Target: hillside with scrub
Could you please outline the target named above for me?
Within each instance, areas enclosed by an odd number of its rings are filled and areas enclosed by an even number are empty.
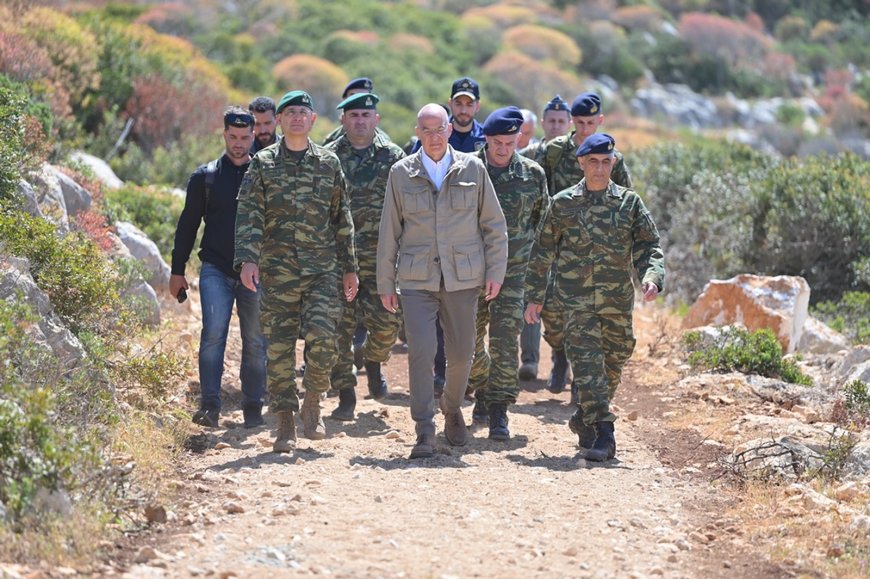
[[[260,564],[289,573],[334,571],[341,576],[466,575],[512,567],[529,574],[592,575],[582,550],[555,540],[571,522],[551,519],[530,488],[555,484],[600,493],[590,500],[617,514],[602,519],[598,547],[615,554],[604,575],[692,576],[693,564],[721,576],[864,576],[870,552],[869,388],[870,336],[870,6],[866,1],[706,0],[321,1],[305,0],[137,2],[9,0],[0,4],[0,370],[0,575],[121,574],[143,566],[172,576],[230,572],[244,577]],[[233,427],[231,416],[217,432],[204,432],[189,421],[198,390],[196,356],[200,318],[195,306],[169,301],[164,276],[183,199],[178,193],[194,169],[221,153],[221,115],[226,106],[302,88],[312,95],[319,117],[311,137],[318,141],[338,125],[337,103],[348,80],[366,75],[375,82],[382,128],[401,146],[412,136],[417,110],[427,102],[446,102],[451,81],[467,74],[481,83],[481,121],[496,107],[512,104],[538,112],[557,92],[569,101],[582,90],[597,90],[604,98],[605,126],[624,153],[636,187],[657,221],[667,259],[668,289],[654,305],[638,312],[643,333],[617,402],[626,416],[627,463],[637,456],[631,500],[648,501],[664,488],[660,515],[672,532],[662,539],[648,513],[612,502],[607,488],[621,484],[619,470],[586,470],[568,456],[567,397],[549,396],[541,381],[526,383],[516,427],[529,438],[506,453],[494,453],[480,438],[471,455],[445,455],[422,475],[404,470],[407,401],[397,392],[391,406],[365,403],[365,422],[328,439],[329,452],[306,447],[286,460],[272,459],[258,437]],[[785,352],[771,336],[735,330],[683,335],[682,320],[709,282],[742,275],[803,277],[809,287],[809,317],[832,334],[830,351]],[[461,472],[468,511],[449,511],[493,550],[501,547],[492,526],[506,520],[494,495],[476,502],[477,481],[497,476],[507,456],[515,480],[499,479],[494,492],[512,494],[518,554],[497,551],[511,564],[462,557],[429,561],[426,541],[401,539],[404,532],[424,533],[410,507],[417,489],[452,490],[449,472]],[[789,472],[743,469],[751,432],[774,431],[773,420],[792,420],[815,441],[809,466]],[[297,529],[276,552],[247,551],[213,566],[196,557],[222,540],[242,518],[251,536],[267,542],[259,523]],[[338,541],[375,525],[385,538],[374,545],[397,552],[393,562],[370,559],[371,547],[354,546],[358,563],[311,564],[315,556],[330,558],[323,540]],[[404,357],[399,349],[387,372],[398,390],[408,387]],[[237,393],[238,348],[229,346],[225,388]],[[338,499],[357,482],[371,504]],[[349,526],[311,533],[324,517]],[[133,236],[153,250],[146,257],[130,244]],[[390,522],[385,508],[407,513]],[[753,539],[776,536],[773,546]]]

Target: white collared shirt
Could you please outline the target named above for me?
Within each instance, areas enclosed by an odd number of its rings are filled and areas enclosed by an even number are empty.
[[[421,152],[423,165],[436,188],[439,192],[452,161],[452,157],[450,149],[448,148],[441,160],[437,162],[431,159],[421,147]]]

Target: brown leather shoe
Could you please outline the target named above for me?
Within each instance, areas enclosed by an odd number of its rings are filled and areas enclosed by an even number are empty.
[[[454,446],[464,446],[468,440],[468,431],[461,411],[445,412],[445,421],[444,434],[450,444]]]
[[[296,430],[294,417],[292,411],[283,411],[276,413],[278,419],[276,440],[273,445],[273,451],[279,453],[289,453],[296,449]]]
[[[302,406],[300,412],[300,416],[303,426],[303,432],[305,437],[312,440],[321,440],[325,438],[326,434],[325,426],[320,413],[320,394],[312,391],[306,391],[304,397]]]
[[[410,454],[409,459],[430,458],[435,455],[435,434],[422,434],[417,436],[417,441]]]

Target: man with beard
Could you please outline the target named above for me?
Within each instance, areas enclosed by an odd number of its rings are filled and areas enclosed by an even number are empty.
[[[251,148],[251,154],[252,156],[261,149],[278,142],[279,139],[276,132],[277,125],[276,108],[275,102],[270,97],[260,96],[249,103],[249,110],[255,119],[254,128],[254,141]]]
[[[218,427],[221,405],[220,393],[226,345],[233,304],[237,306],[242,342],[242,353],[240,373],[244,427],[251,428],[264,424],[261,413],[266,377],[266,342],[260,327],[260,291],[244,287],[237,272],[233,269],[234,239],[238,190],[251,161],[250,151],[253,135],[254,117],[239,107],[230,107],[224,114],[224,129],[225,153],[218,159],[198,168],[189,179],[184,207],[177,224],[174,243],[169,291],[174,298],[183,301],[189,286],[185,276],[186,265],[195,242],[200,223],[205,220],[205,228],[198,254],[202,263],[199,282],[203,324],[198,357],[201,392],[200,408],[193,416],[194,423],[209,427]]]

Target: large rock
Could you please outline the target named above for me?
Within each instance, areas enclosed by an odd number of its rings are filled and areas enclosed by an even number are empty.
[[[92,198],[89,192],[67,175],[54,166],[49,166],[49,170],[53,173],[61,189],[65,204],[68,216],[73,217],[89,209],[92,203]]]
[[[130,222],[117,222],[115,226],[120,239],[134,257],[143,262],[147,270],[146,280],[158,294],[168,290],[170,274],[170,269],[161,255],[155,243],[147,237],[147,235]]]
[[[834,368],[834,375],[838,384],[843,385],[859,380],[870,385],[870,346],[859,346],[850,351]]]
[[[124,183],[104,160],[89,154],[82,151],[74,151],[70,156],[72,159],[85,165],[90,169],[95,177],[105,186],[112,189],[117,189],[123,186]]]
[[[33,174],[31,183],[36,194],[36,199],[40,211],[45,219],[55,224],[59,231],[64,234],[69,232],[69,218],[66,203],[61,185],[56,172],[52,166],[44,164],[39,171]]]
[[[22,208],[33,217],[44,218],[38,204],[37,195],[32,186],[27,181],[21,180],[18,185],[17,190],[23,204]]]
[[[54,311],[48,297],[35,283],[30,273],[29,262],[25,259],[0,255],[0,299],[11,301],[21,300],[30,305],[39,318],[38,323],[29,327],[28,332],[37,347],[51,352],[60,362],[63,369],[72,369],[78,367],[87,356],[81,343],[66,327]]]
[[[689,127],[695,130],[721,127],[722,121],[715,105],[711,100],[702,95],[691,90],[687,85],[679,84],[669,84],[663,85],[653,82],[649,86],[637,90],[631,101],[631,108],[636,115],[648,118],[659,119]]]
[[[804,324],[803,329],[797,349],[799,352],[822,355],[833,354],[849,348],[849,341],[846,337],[832,329],[814,317],[809,316]]]
[[[752,331],[768,328],[774,332],[786,353],[794,352],[800,340],[804,324],[808,316],[810,289],[806,281],[802,277],[788,276],[767,277],[743,274],[727,280],[714,280],[709,282],[690,310],[683,323],[684,328],[712,325],[740,324]]]

